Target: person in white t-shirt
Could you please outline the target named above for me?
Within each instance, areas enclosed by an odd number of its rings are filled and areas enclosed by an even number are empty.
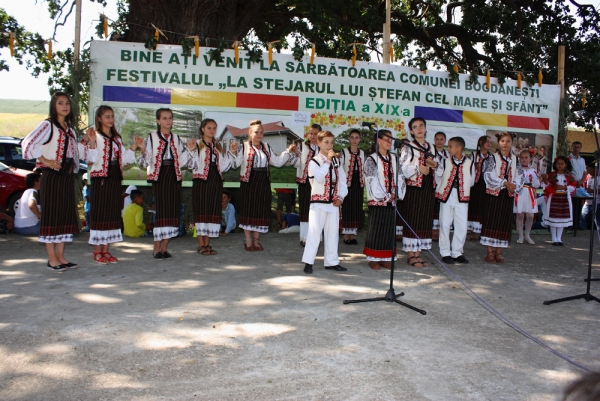
[[[38,192],[40,185],[40,174],[34,173],[30,173],[25,177],[25,182],[28,189],[24,192],[20,199],[19,206],[16,212],[14,220],[14,229],[16,233],[23,235],[38,235],[40,230],[40,220],[41,214],[38,202],[39,197]]]
[[[122,195],[123,201],[123,207],[121,213],[123,214],[124,209],[130,204],[132,203],[130,195],[133,190],[137,190],[137,187],[134,185],[129,185],[125,191]]]

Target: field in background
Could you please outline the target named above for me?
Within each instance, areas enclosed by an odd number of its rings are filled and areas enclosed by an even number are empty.
[[[5,136],[24,137],[30,132],[44,119],[48,118],[49,101],[33,100],[0,99],[0,136]]]

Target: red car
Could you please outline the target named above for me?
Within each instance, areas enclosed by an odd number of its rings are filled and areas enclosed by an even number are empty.
[[[0,162],[0,204],[2,208],[6,209],[11,216],[14,215],[15,205],[18,205],[21,196],[26,189],[25,180],[26,175],[30,173],[30,171],[10,167]]]

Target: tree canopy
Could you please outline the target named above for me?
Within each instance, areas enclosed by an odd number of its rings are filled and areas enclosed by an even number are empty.
[[[587,89],[587,111],[600,113],[600,13],[594,6],[581,4],[574,0],[475,0],[471,1],[425,0],[392,0],[391,29],[395,59],[403,65],[446,70],[452,75],[456,66],[462,72],[484,75],[487,69],[502,82],[507,77],[515,79],[518,72],[522,72],[526,81],[532,84],[537,80],[538,71],[542,69],[545,83],[557,83],[558,45],[566,46],[565,84],[573,110],[581,109],[582,92]],[[188,36],[200,36],[201,45],[217,49],[215,56],[234,41],[240,41],[250,59],[259,60],[268,42],[281,41],[273,45],[277,52],[287,47],[299,58],[315,43],[317,56],[351,59],[352,51],[351,43],[357,43],[357,59],[364,60],[381,57],[382,28],[385,20],[385,0],[359,0],[212,0],[118,0],[119,19],[110,22],[111,40],[154,43],[154,29],[151,24],[161,29],[167,37],[160,36],[159,43],[191,45]],[[51,84],[61,86],[60,75],[72,54],[58,55],[47,61],[41,37],[35,33],[25,31],[16,20],[0,9],[0,23],[4,32],[14,32],[16,39],[16,56],[21,62],[26,54],[34,59],[25,63],[34,73],[55,71]],[[67,16],[75,0],[46,0],[51,17],[59,24]],[[0,38],[0,47],[8,47],[8,37]],[[8,68],[0,59],[0,70]],[[100,3],[104,0],[89,0]]]

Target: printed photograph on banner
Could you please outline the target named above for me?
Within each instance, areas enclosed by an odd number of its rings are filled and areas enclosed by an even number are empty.
[[[553,160],[553,136],[548,134],[519,133],[515,132],[516,137],[513,143],[513,153],[518,156],[522,150],[529,150],[532,155],[533,165],[536,167],[539,174],[544,174],[548,173],[551,167],[551,160]],[[490,137],[492,145],[491,151],[495,152],[497,148],[498,144],[496,133],[504,131],[493,130],[489,130],[485,133]]]

